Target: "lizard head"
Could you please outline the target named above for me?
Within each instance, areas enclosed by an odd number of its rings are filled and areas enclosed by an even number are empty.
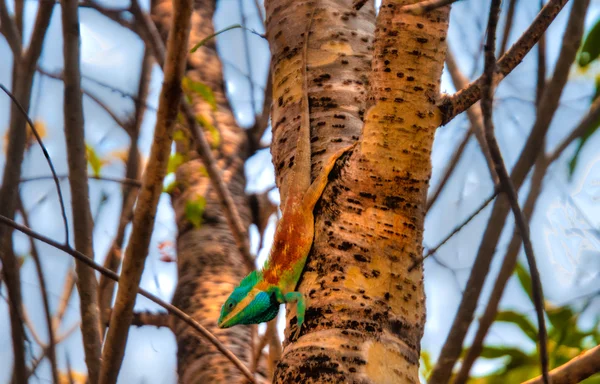
[[[228,328],[235,325],[242,324],[256,324],[272,320],[277,315],[279,308],[279,304],[273,294],[261,290],[257,288],[257,284],[261,279],[261,275],[259,271],[254,271],[241,281],[239,286],[235,288],[222,307],[218,325],[221,328]]]

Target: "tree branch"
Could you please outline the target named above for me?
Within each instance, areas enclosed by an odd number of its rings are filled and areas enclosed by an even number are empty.
[[[175,306],[166,302],[158,297],[139,287],[136,287],[136,292],[158,305],[167,310],[171,315],[175,316],[197,331],[212,344],[239,369],[248,378],[250,382],[257,384],[248,368],[211,333],[198,322]],[[65,245],[53,240],[34,231],[29,228],[19,224],[3,215],[0,215],[0,221],[4,226],[8,226],[64,252],[104,275],[119,283],[123,280],[115,273],[101,266],[84,254]]]
[[[22,303],[20,273],[17,261],[12,251],[11,232],[9,228],[3,227],[0,231],[0,257],[3,267],[3,276],[6,283],[10,307],[11,334],[13,341],[14,376],[15,382],[26,382],[25,350],[24,345],[25,335],[22,323],[21,308]],[[17,184],[20,177],[27,135],[26,120],[16,104],[12,103],[10,111],[10,122],[8,134],[9,143],[7,149],[6,158],[0,191],[0,214],[12,218],[15,212],[18,192]],[[29,47],[26,52],[14,56],[13,63],[12,92],[26,113],[30,105],[31,88],[36,63],[39,57],[54,6],[54,2],[44,1],[39,5],[32,33]],[[3,10],[1,15],[8,15]]]
[[[173,7],[174,17],[167,45],[167,54],[165,59],[163,84],[160,96],[153,142],[149,159],[142,181],[142,185],[134,213],[133,228],[123,263],[121,283],[118,288],[116,301],[111,316],[111,326],[108,331],[102,357],[103,363],[100,378],[100,384],[112,384],[116,382],[122,361],[132,318],[137,289],[143,270],[153,229],[158,202],[162,189],[163,182],[171,149],[172,137],[182,94],[181,83],[186,63],[188,38],[191,24],[192,0],[174,2]]]
[[[248,270],[255,270],[254,258],[251,253],[248,238],[247,231],[243,224],[236,206],[230,193],[222,179],[221,172],[217,166],[203,131],[199,126],[194,112],[189,104],[186,100],[182,99],[181,103],[179,107],[183,115],[194,140],[196,145],[196,150],[204,164],[212,184],[215,190],[238,249],[244,258]],[[151,40],[146,40],[147,45],[151,47],[160,66],[163,67],[164,57],[164,46],[155,25],[152,21],[139,7],[136,0],[132,0],[132,11],[143,31],[143,37]]]
[[[494,80],[495,84],[499,83],[503,79],[518,65],[537,42],[564,6],[568,0],[550,0],[542,9],[533,22],[512,47],[499,59]],[[481,98],[481,91],[482,77],[470,83],[466,88],[462,89],[451,96],[447,96],[441,100],[439,106],[443,114],[442,121],[442,125],[446,124],[450,121],[457,115],[463,112],[476,102]]]
[[[93,259],[93,245],[92,234],[93,222],[90,211],[84,126],[80,70],[80,40],[79,31],[78,0],[61,0],[64,62],[64,100],[63,104],[69,173],[72,203],[72,211],[75,248]],[[76,262],[77,285],[80,301],[81,327],[88,377],[91,384],[99,383],[101,348],[100,321],[97,292],[97,280],[93,271],[80,262]]]
[[[494,133],[493,114],[493,94],[494,90],[493,81],[495,69],[496,29],[500,11],[501,0],[492,0],[487,30],[487,39],[485,47],[485,66],[483,78],[481,106],[484,120],[485,136],[491,156],[494,162],[496,173],[500,177],[501,186],[511,206],[517,227],[521,235],[526,256],[529,265],[532,282],[532,295],[538,322],[539,352],[542,375],[544,379],[544,384],[548,384],[548,362],[547,337],[544,313],[544,299],[540,276],[537,267],[534,253],[530,237],[529,226],[519,205],[517,192],[510,178]]]
[[[476,306],[486,277],[489,271],[489,266],[506,220],[510,207],[504,195],[498,198],[493,206],[491,215],[486,228],[452,327],[443,347],[437,364],[432,373],[431,378],[435,378],[438,383],[448,380],[454,364],[460,355],[464,338],[471,323]],[[520,188],[539,153],[543,141],[559,102],[560,96],[568,77],[568,69],[575,57],[583,31],[583,19],[589,0],[575,0],[566,29],[560,54],[553,77],[544,92],[533,128],[511,174],[511,178],[516,188]]]
[[[506,20],[503,33],[500,50],[499,56],[503,56],[506,51],[507,46],[514,20],[514,16],[517,2],[519,0],[510,0],[506,16]]]
[[[589,350],[572,359],[561,366],[550,371],[550,378],[553,383],[578,383],[595,374],[600,372],[600,346],[597,346]],[[522,384],[543,384],[542,377],[538,377],[527,381]]]
[[[145,49],[144,56],[142,60],[140,78],[138,84],[138,93],[135,104],[134,119],[131,132],[131,139],[126,166],[126,175],[129,179],[138,180],[140,172],[138,139],[145,109],[144,104],[148,94],[152,63],[148,50],[149,49]],[[118,271],[122,261],[122,249],[124,249],[126,229],[133,215],[133,209],[137,195],[137,190],[133,190],[134,186],[123,184],[121,211],[117,230],[111,246],[104,260],[104,266],[113,271]],[[115,285],[113,281],[101,275],[98,290],[99,304],[102,320],[102,328],[103,334],[109,319],[105,316],[111,316],[107,311],[111,305],[114,294]]]
[[[5,1],[0,1],[0,32],[5,38],[13,54],[14,61],[19,62],[22,58],[22,48],[21,37],[17,27],[14,20],[9,16]]]
[[[56,344],[53,323],[48,295],[48,291],[41,261],[37,248],[33,239],[29,236],[31,255],[35,265],[41,293],[48,335],[48,344],[46,347],[48,358],[50,362],[51,370],[54,382],[59,383],[59,377],[56,356]],[[18,196],[17,207],[21,214],[25,226],[30,227],[27,210],[26,212],[21,196]]]
[[[425,0],[420,2],[408,5],[406,5],[401,8],[401,12],[409,12],[415,15],[421,15],[423,14],[444,6],[449,5],[457,1],[458,0]]]

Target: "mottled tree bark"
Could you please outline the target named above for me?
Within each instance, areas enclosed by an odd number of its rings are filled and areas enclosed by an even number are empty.
[[[378,17],[377,31],[373,32],[375,18],[372,2],[357,12],[351,11],[352,1],[267,1],[267,29],[273,55],[274,95],[272,151],[280,190],[284,191],[300,118],[302,32],[313,7],[317,8],[309,41],[308,77],[312,136],[313,176],[330,152],[358,139],[365,119],[363,136],[352,155],[341,161],[316,209],[315,240],[299,289],[308,298],[305,327],[298,341],[287,344],[275,376],[276,383],[304,382],[418,383],[418,365],[425,315],[422,268],[408,270],[422,254],[422,239],[427,189],[431,170],[430,156],[434,133],[442,119],[436,105],[445,54],[449,6],[419,16],[400,12],[400,7],[416,1],[384,1]],[[365,94],[369,73],[371,82],[368,102]],[[288,324],[295,322],[295,313],[289,313]],[[367,102],[373,105],[365,114]],[[372,42],[374,55],[370,66]]]
[[[187,160],[176,170],[176,185],[171,195],[178,229],[177,248],[178,282],[172,303],[192,316],[213,333],[249,367],[252,357],[251,327],[241,326],[223,330],[217,327],[220,306],[248,271],[243,258],[238,250],[216,194],[195,151],[190,134],[182,126],[176,142],[177,152]],[[248,227],[251,219],[245,189],[244,163],[248,155],[247,135],[238,127],[226,98],[221,64],[216,51],[215,40],[211,39],[205,46],[188,56],[186,77],[209,86],[215,94],[217,105],[216,111],[197,95],[191,94],[195,115],[210,122],[218,131],[218,141],[213,134],[208,136],[219,168],[240,213],[244,226]],[[182,322],[175,320],[172,328],[177,339],[179,380],[183,383],[243,383],[244,378],[237,368],[212,346]],[[192,28],[189,41],[190,47],[214,32],[212,21],[215,8],[214,0],[197,0],[194,5],[195,9],[192,19]],[[152,16],[163,38],[170,22],[172,5],[170,0],[161,0],[155,5]],[[186,217],[186,205],[196,203],[201,200],[205,203],[201,226],[195,226]]]

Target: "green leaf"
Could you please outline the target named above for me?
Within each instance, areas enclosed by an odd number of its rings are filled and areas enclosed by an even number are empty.
[[[88,144],[86,144],[86,153],[87,161],[90,166],[95,177],[99,177],[103,163],[102,159],[99,157],[92,146]]]
[[[198,196],[198,197],[195,201],[191,200],[187,201],[185,207],[185,217],[194,227],[199,228],[201,227],[203,219],[202,218],[206,203],[206,199],[202,196]]]
[[[179,166],[185,162],[185,159],[183,155],[179,153],[175,153],[170,156],[167,167],[167,174],[171,173],[176,172]]]
[[[513,311],[499,311],[496,317],[496,321],[511,323],[517,325],[532,341],[536,342],[538,339],[538,333],[536,328],[529,320],[526,316],[520,313]]]
[[[484,346],[480,355],[483,358],[489,359],[493,359],[505,357],[511,357],[511,363],[515,363],[528,360],[528,355],[524,352],[516,348],[509,347],[489,346]]]
[[[188,77],[184,77],[182,80],[182,86],[183,90],[187,93],[192,92],[199,96],[211,106],[212,110],[216,110],[217,108],[216,100],[212,89],[208,86],[200,82],[192,80]]]
[[[519,282],[523,289],[527,294],[533,304],[532,283],[531,277],[525,267],[520,263],[518,263],[515,269]]]
[[[197,122],[202,126],[204,130],[208,132],[211,136],[212,148],[218,148],[220,145],[220,134],[218,130],[205,118],[201,115],[197,115],[196,118]]]
[[[432,370],[434,365],[430,355],[428,351],[422,350],[421,353],[421,362],[419,371],[423,378],[427,379],[429,376]]]
[[[176,130],[174,133],[173,137],[173,141],[177,141],[182,142],[186,140],[187,139],[186,136],[182,130]]]
[[[600,56],[600,19],[598,19],[595,24],[589,32],[586,37],[582,45],[581,50],[579,54],[577,62],[580,67],[585,67],[595,60]]]
[[[573,156],[569,162],[569,178],[571,178],[574,172],[577,165],[578,158],[580,154],[583,147],[591,136],[597,131],[600,126],[600,118],[595,123],[591,125],[585,133],[579,140],[577,148]],[[592,101],[595,101],[600,95],[600,76],[596,78],[596,90],[594,95]],[[600,38],[598,42],[600,45]]]

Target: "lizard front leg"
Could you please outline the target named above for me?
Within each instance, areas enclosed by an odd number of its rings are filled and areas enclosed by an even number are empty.
[[[304,319],[305,315],[306,307],[306,301],[303,294],[297,291],[291,292],[284,294],[279,287],[274,287],[273,292],[278,302],[283,304],[292,303],[296,303],[297,316],[297,326],[296,330],[292,334],[292,339],[298,339]]]

